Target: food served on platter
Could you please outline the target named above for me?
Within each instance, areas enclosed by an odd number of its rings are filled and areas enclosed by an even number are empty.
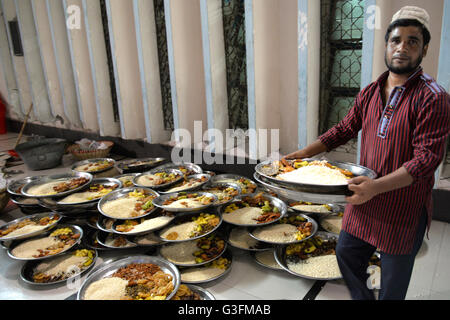
[[[193,267],[189,267],[180,269],[181,281],[184,282],[193,282],[191,283],[208,281],[216,278],[220,276],[227,271],[227,270],[231,265],[231,260],[224,257],[219,258],[201,266]]]
[[[230,223],[240,225],[246,225],[266,223],[276,220],[281,216],[278,208],[271,204],[270,200],[261,193],[254,196],[244,196],[241,200],[235,201],[225,207],[223,213],[223,220]]]
[[[125,236],[111,233],[106,237],[104,244],[109,247],[123,248],[126,247],[133,247],[136,245],[128,241],[128,240]]]
[[[135,175],[124,175],[116,178],[122,182],[123,187],[125,188],[134,186],[133,181],[133,180],[135,177]]]
[[[134,237],[133,242],[139,245],[147,246],[152,245],[157,245],[163,243],[163,241],[153,233],[147,233],[147,234],[136,236]]]
[[[142,216],[148,213],[154,209],[153,201],[156,197],[156,195],[147,190],[139,188],[129,192],[122,197],[112,200],[106,202],[102,205],[101,209],[105,215],[115,218],[121,219],[134,218]]]
[[[20,244],[11,251],[11,254],[15,257],[25,259],[40,258],[49,256],[57,254],[62,252],[73,246],[77,242],[80,237],[80,233],[76,233],[70,228],[66,227],[64,228],[59,228],[52,232],[49,236],[36,239],[28,240]]]
[[[119,232],[128,233],[133,232],[131,233],[143,232],[148,230],[152,230],[167,225],[167,223],[173,220],[174,216],[169,213],[164,214],[157,217],[147,219],[145,218],[129,220],[125,220],[120,224],[115,226],[115,230]]]
[[[28,194],[35,196],[39,196],[56,195],[60,193],[75,189],[89,182],[89,179],[82,177],[77,178],[73,178],[65,181],[54,181],[35,185],[30,187],[27,191]]]
[[[222,177],[218,176],[218,178],[214,180],[216,181],[214,182],[229,183],[233,183],[238,184],[241,188],[241,193],[244,194],[248,194],[252,193],[256,190],[257,186],[254,182],[244,177],[240,177],[232,178]]]
[[[164,300],[174,291],[174,286],[172,281],[173,275],[164,272],[158,265],[150,263],[132,263],[124,267],[120,268],[109,277],[101,279],[91,283],[87,288],[84,297],[85,300]]]
[[[254,256],[257,261],[261,264],[270,268],[283,270],[282,269],[282,268],[278,263],[275,258],[273,248],[272,250],[268,250],[257,252],[255,252]]]
[[[93,263],[95,255],[94,250],[80,249],[49,260],[45,260],[37,265],[33,270],[33,274],[32,277],[34,282],[39,283],[50,283],[67,279],[81,272],[89,267]]]
[[[167,184],[175,181],[180,179],[180,174],[179,174],[175,172],[169,172],[161,171],[163,172],[159,172],[143,174],[137,177],[135,181],[137,185],[142,186],[151,187],[155,187]]]
[[[341,230],[342,224],[342,214],[337,214],[339,215],[334,215],[325,217],[320,220],[320,224],[323,229],[327,231],[332,233],[339,234]]]
[[[225,249],[225,241],[220,237],[216,235],[210,235],[196,240],[170,244],[163,246],[160,251],[161,255],[169,261],[179,265],[188,265],[201,264],[210,261],[222,254]]]
[[[27,218],[20,221],[16,223],[10,225],[0,230],[0,239],[5,238],[10,238],[32,233],[38,231],[42,230],[57,222],[61,216],[54,214],[37,219],[33,218]]]
[[[84,172],[95,172],[107,169],[114,166],[114,162],[109,160],[101,160],[97,161],[94,161],[81,165],[75,167],[74,169],[75,171]]]
[[[287,160],[278,161],[279,169],[276,178],[281,180],[298,183],[321,185],[345,185],[349,179],[353,177],[353,173],[348,170],[342,169],[330,164],[327,160],[316,160],[310,161],[294,160],[292,165],[287,162]]]
[[[203,300],[200,295],[196,292],[192,291],[187,285],[183,284],[181,284],[178,289],[174,296],[170,299],[173,300]]]
[[[90,185],[86,191],[78,192],[69,195],[58,201],[58,203],[66,204],[75,203],[79,203],[91,201],[102,197],[119,187],[119,184],[115,183],[116,184],[106,183],[95,183]]]
[[[226,203],[230,201],[235,197],[239,195],[239,190],[236,188],[232,186],[225,183],[221,184],[216,184],[204,187],[203,191],[216,195],[218,199],[214,204],[214,205],[218,205]]]
[[[182,182],[176,184],[172,187],[168,188],[165,192],[177,192],[182,191],[188,189],[192,189],[208,181],[208,176],[202,175],[204,176],[198,177],[190,177],[188,176],[183,179]]]
[[[246,227],[236,227],[231,230],[229,235],[228,242],[233,246],[244,249],[253,250],[263,249],[268,247],[267,244],[259,241],[250,236],[248,231]]]
[[[288,269],[298,274],[309,277],[318,278],[337,278],[341,277],[340,269],[337,263],[335,250],[337,242],[335,238],[327,239],[320,236],[315,236],[301,243],[288,245],[285,251],[285,259]]]
[[[281,218],[278,223],[258,228],[253,231],[253,235],[261,241],[266,241],[274,243],[288,243],[293,242],[300,241],[308,237],[312,234],[313,228],[313,224],[303,217],[299,215],[290,215],[292,216]]]
[[[201,213],[192,217],[186,217],[185,219],[181,219],[176,225],[168,227],[161,231],[160,237],[167,240],[175,240],[179,241],[182,240],[186,240],[198,237],[204,235],[213,230],[219,225],[220,219],[218,215],[207,213]]]
[[[332,212],[332,208],[327,204],[316,204],[311,202],[301,201],[296,201],[298,202],[293,202],[289,204],[290,207],[296,210],[307,212],[324,213],[328,213]]]
[[[212,204],[216,199],[206,194],[195,193],[191,193],[179,192],[178,194],[170,197],[161,204],[167,208],[174,208],[172,209],[181,208],[196,208],[206,206]]]

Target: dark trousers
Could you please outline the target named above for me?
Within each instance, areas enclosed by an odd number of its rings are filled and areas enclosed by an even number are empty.
[[[336,249],[336,254],[339,267],[353,300],[375,300],[374,293],[368,283],[369,276],[368,269],[368,263],[370,258],[376,250],[375,247],[351,235],[344,231],[341,231]],[[381,282],[379,296],[379,300],[404,300],[406,295],[413,269],[415,258],[422,244],[427,222],[427,216],[425,212],[421,217],[412,252],[406,255],[392,255],[381,252],[380,256],[381,262]]]

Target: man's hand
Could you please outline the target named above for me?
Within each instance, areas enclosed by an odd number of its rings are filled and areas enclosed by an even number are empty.
[[[359,205],[364,203],[370,200],[378,194],[380,193],[375,180],[372,179],[366,176],[359,176],[348,180],[348,186],[349,190],[353,191],[355,193],[351,196],[346,197],[346,201],[351,204],[355,205]]]

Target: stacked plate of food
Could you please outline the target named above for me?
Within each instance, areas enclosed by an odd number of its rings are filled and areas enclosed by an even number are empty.
[[[159,249],[159,255],[177,266],[189,267],[194,266],[199,266],[213,261],[221,256],[225,251],[227,246],[223,236],[218,233],[214,233],[195,240],[179,242],[177,243],[169,243],[162,245]]]
[[[215,297],[207,290],[199,286],[194,285],[190,284],[188,285],[184,284],[180,284],[179,288],[174,296],[172,296],[171,300],[215,300]]]
[[[170,300],[176,293],[180,285],[180,274],[175,265],[159,257],[139,255],[116,260],[106,263],[101,267],[92,273],[83,283],[77,295],[77,300]]]
[[[282,200],[264,193],[259,193],[255,194],[244,194],[237,197],[228,204],[222,205],[218,210],[225,222],[232,225],[244,227],[261,226],[271,224],[281,219],[287,212],[287,206]]]
[[[183,174],[185,176],[189,176],[191,175],[203,173],[203,172],[202,168],[198,165],[193,163],[185,162],[176,163],[170,162],[157,167],[157,168],[154,169],[173,169],[180,170]]]
[[[209,174],[199,173],[201,174],[194,174],[189,176],[185,176],[182,180],[171,186],[163,189],[158,189],[159,194],[165,194],[184,191],[189,191],[196,190],[208,183],[211,177]]]
[[[231,271],[232,263],[233,260],[231,251],[228,248],[220,257],[212,261],[205,264],[199,266],[185,267],[179,267],[180,277],[181,283],[188,284],[202,284],[214,281],[224,277]]]
[[[21,270],[20,276],[23,281],[30,284],[40,286],[53,285],[63,283],[75,278],[80,277],[87,273],[95,264],[98,256],[97,251],[89,248],[78,247],[58,256],[45,260],[31,261],[27,261],[23,266]]]
[[[83,231],[78,225],[58,224],[58,226],[50,230],[44,234],[22,240],[13,241],[9,247],[7,254],[13,259],[26,261],[46,259],[59,255],[71,249],[80,243],[83,235]]]
[[[200,191],[189,191],[187,192],[178,192],[161,195],[154,200],[154,205],[164,210],[171,212],[191,212],[204,210],[209,207],[213,205],[217,200],[217,196],[211,193]]]
[[[91,174],[97,177],[109,177],[117,175],[119,171],[115,167],[116,163],[114,159],[110,158],[93,158],[90,159],[79,161],[72,165],[71,169],[75,172],[86,172]]]
[[[169,168],[155,168],[153,170],[139,174],[133,179],[133,184],[138,187],[151,188],[157,190],[167,188],[177,183],[184,179],[184,175],[180,170]]]
[[[212,177],[211,180],[212,183],[230,183],[237,184],[240,186],[242,195],[243,194],[249,194],[254,193],[257,188],[258,187],[256,183],[250,179],[246,178],[246,177],[234,174],[220,174]]]
[[[156,167],[160,165],[164,162],[166,161],[166,159],[161,157],[156,157],[158,158],[143,158],[127,160],[122,161],[117,165],[119,169],[121,169],[123,174],[130,173],[139,173],[147,171]]]
[[[248,228],[250,236],[259,241],[268,243],[273,245],[290,244],[301,242],[306,240],[314,236],[318,229],[318,223],[310,217],[306,215],[295,213],[289,213],[276,222],[265,226]]]
[[[237,183],[223,182],[211,182],[202,186],[202,191],[206,192],[211,193],[217,196],[217,200],[212,205],[217,207],[228,203],[232,201],[236,197],[240,195],[242,191],[241,187]]]
[[[238,227],[234,226],[228,229],[228,244],[236,248],[252,252],[261,251],[266,251],[272,248],[272,245],[255,239],[254,237],[250,236],[250,234],[247,227]]]
[[[311,238],[303,242],[281,246],[277,246],[275,252],[275,259],[284,270],[296,276],[316,280],[333,280],[342,278],[336,257],[336,247],[338,239],[338,235],[320,231]]]
[[[40,205],[51,210],[60,212],[65,215],[72,215],[81,212],[93,211],[97,213],[97,205],[101,198],[112,192],[112,191],[120,189],[123,183],[119,180],[114,178],[94,178],[90,184],[90,185],[83,189],[61,197],[41,198],[39,200]]]
[[[376,178],[376,173],[372,170],[363,166],[347,162],[343,162],[313,159],[301,159],[289,160],[284,159],[275,161],[268,160],[256,165],[255,170],[259,177],[263,178],[270,184],[283,188],[287,188],[296,191],[321,194],[348,195],[349,191],[347,181],[354,177],[363,175],[372,178]]]
[[[114,177],[122,182],[122,187],[125,188],[132,187],[134,186],[133,181],[133,179],[140,173],[126,173],[124,174],[118,175]]]
[[[32,176],[10,181],[7,186],[7,191],[10,195],[11,201],[18,206],[23,213],[28,214],[43,212],[48,211],[46,208],[41,206],[37,198],[32,198],[24,196],[21,191],[23,187],[28,183],[32,181],[37,180],[43,176]]]

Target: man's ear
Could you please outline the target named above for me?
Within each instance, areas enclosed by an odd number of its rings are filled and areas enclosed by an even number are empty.
[[[426,57],[429,45],[428,44],[424,46],[423,49],[423,57]]]

